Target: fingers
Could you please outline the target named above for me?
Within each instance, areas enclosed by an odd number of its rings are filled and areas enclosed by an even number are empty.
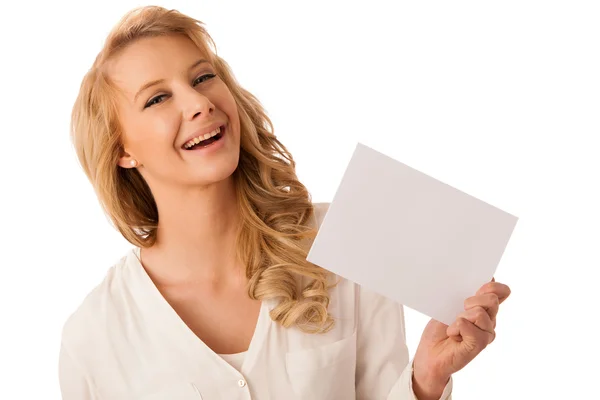
[[[511,292],[510,288],[506,285],[501,283],[495,282],[494,280],[485,284],[477,291],[476,296],[491,293],[495,294],[498,297],[500,305],[504,301],[510,296]]]
[[[495,322],[490,317],[487,311],[482,306],[475,306],[459,314],[456,320],[446,330],[447,335],[458,341],[465,340],[463,333],[477,336],[476,340],[479,340],[480,336],[484,338],[486,342],[486,345],[492,342],[495,338]],[[472,325],[476,330],[463,327],[465,321]]]
[[[488,344],[492,343],[495,337],[495,333],[491,333],[487,331],[482,330],[470,321],[464,318],[460,317],[449,327],[449,329],[454,326],[458,333],[458,335],[463,343],[472,351],[478,352],[484,349]]]
[[[484,294],[473,296],[464,301],[464,305],[465,311],[475,307],[481,307],[486,310],[493,322],[498,314],[499,306],[500,302],[498,296],[494,293],[488,293]]]
[[[465,309],[447,329],[446,334],[451,338],[457,341],[463,342],[473,350],[480,351],[495,340],[496,317],[499,309],[499,305],[510,296],[511,292],[510,288],[506,285],[496,282],[493,277],[492,280],[484,285],[477,291],[476,295],[465,300],[464,307]]]
[[[482,306],[476,306],[459,314],[459,318],[463,318],[472,323],[480,329],[488,332],[493,335],[494,329],[493,323],[488,313]]]

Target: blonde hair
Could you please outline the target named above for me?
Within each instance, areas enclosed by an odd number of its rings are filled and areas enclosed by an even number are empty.
[[[329,302],[330,273],[306,260],[308,246],[316,235],[313,206],[307,189],[297,178],[294,159],[273,133],[273,125],[257,98],[238,84],[228,64],[217,55],[215,44],[201,22],[177,11],[155,6],[134,8],[126,14],[111,31],[91,68],[84,77],[72,111],[71,136],[79,160],[98,197],[102,206],[114,225],[129,242],[142,248],[154,245],[159,217],[155,201],[148,185],[137,170],[120,168],[118,162],[123,150],[115,100],[117,91],[106,71],[105,64],[123,48],[140,38],[177,34],[187,36],[209,60],[231,92],[237,104],[241,130],[241,144],[239,164],[234,174],[240,214],[243,224],[237,239],[238,256],[247,267],[246,272],[249,281],[248,292],[251,299],[279,299],[279,303],[271,312],[271,318],[285,327],[296,326],[306,332],[327,332],[334,323],[327,310]],[[309,283],[302,287],[298,284],[306,277]]]

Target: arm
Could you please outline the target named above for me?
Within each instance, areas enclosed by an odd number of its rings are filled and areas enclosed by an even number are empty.
[[[406,340],[404,314],[402,305],[361,287],[357,285],[357,307],[358,313],[357,336],[356,397],[361,400],[381,399],[392,400],[420,400],[415,395],[413,388],[412,362],[409,362],[409,356]],[[450,380],[444,389],[440,399],[445,400],[451,400],[452,380]]]
[[[99,399],[82,370],[75,362],[66,349],[64,345],[61,345],[59,360],[59,380],[62,397],[63,400],[99,400]]]

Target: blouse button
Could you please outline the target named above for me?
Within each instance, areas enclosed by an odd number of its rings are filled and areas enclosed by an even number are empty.
[[[238,382],[239,387],[241,388],[246,386],[246,381],[244,379],[240,379]]]

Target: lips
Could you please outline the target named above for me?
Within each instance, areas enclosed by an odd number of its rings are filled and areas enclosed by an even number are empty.
[[[181,147],[182,149],[186,149],[185,145],[192,144],[194,140],[197,142],[204,139],[209,139],[204,136],[213,132],[219,128],[223,129],[225,125],[224,123],[214,123],[203,128],[198,130],[190,135],[183,143]]]
[[[216,143],[220,141],[226,131],[225,126],[219,127],[219,132],[215,134],[213,130],[213,136],[209,136],[209,137],[203,140],[193,144],[192,146],[188,146],[188,144],[184,145],[184,151],[190,151],[201,150],[205,148],[209,147]]]

